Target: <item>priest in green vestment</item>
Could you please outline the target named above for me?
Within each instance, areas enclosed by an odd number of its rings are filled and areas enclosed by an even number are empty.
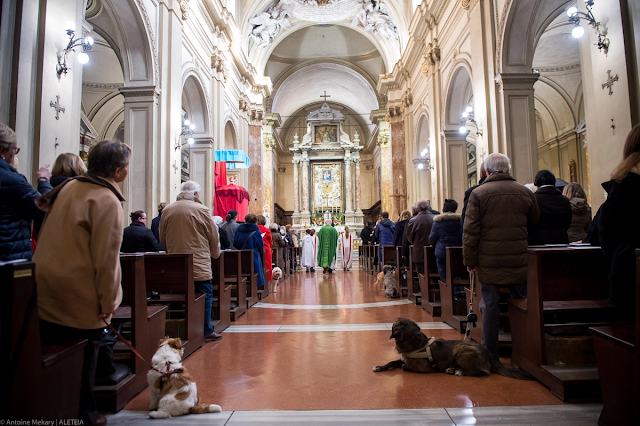
[[[323,267],[323,273],[332,273],[334,268],[336,253],[337,243],[339,235],[335,228],[331,226],[331,218],[325,218],[325,224],[318,233],[318,246],[317,261],[319,266]]]

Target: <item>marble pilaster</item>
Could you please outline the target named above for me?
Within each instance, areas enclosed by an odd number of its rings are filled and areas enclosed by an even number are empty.
[[[379,145],[381,162],[381,207],[382,211],[390,212],[392,208],[392,190],[393,174],[392,161],[388,160],[392,158],[391,146],[390,123],[385,118],[387,110],[374,110],[371,115],[371,121],[378,125],[378,132],[376,144]]]
[[[303,213],[307,215],[311,214],[310,213],[309,208],[309,171],[310,163],[305,151],[302,161],[302,205]]]
[[[263,204],[262,178],[263,160],[262,156],[263,150],[261,139],[261,126],[253,124],[249,126],[248,150],[248,154],[251,164],[249,171],[249,176],[248,191],[250,195],[249,208],[249,212],[258,215],[262,214]]]
[[[459,202],[464,199],[464,194],[468,186],[467,155],[467,136],[461,133],[457,130],[444,130],[445,152],[445,160],[448,166],[446,179],[447,185],[445,197],[451,198]]]
[[[361,193],[360,170],[360,165],[361,161],[358,157],[358,159],[354,159],[355,167],[355,208],[356,212],[361,212]]]
[[[273,132],[276,127],[281,124],[281,120],[279,114],[270,113],[265,115],[265,119],[262,130],[263,163],[262,168],[262,186],[263,202],[266,207],[267,205],[273,221],[274,217],[274,201],[273,197],[274,181],[274,173],[273,150],[276,145],[276,141]]]
[[[352,188],[352,172],[351,168],[352,160],[349,153],[348,156],[345,156],[344,165],[345,163],[345,213],[353,213]]]
[[[214,213],[213,202],[215,190],[214,186],[215,182],[215,166],[214,143],[213,138],[198,138],[193,145],[186,149],[190,149],[189,158],[189,163],[190,179],[199,183],[201,187],[200,195],[200,199],[203,204],[211,209]]]
[[[392,211],[389,212],[394,220],[400,212],[406,209],[406,195],[407,191],[406,178],[406,173],[405,134],[405,130],[404,121],[400,120],[391,123],[391,142],[392,164],[392,173],[393,177],[392,188],[394,200],[392,204]]]
[[[293,162],[293,179],[294,201],[294,214],[299,213],[299,179],[298,174],[299,174],[298,170],[300,161],[299,159],[295,159],[291,162]]]

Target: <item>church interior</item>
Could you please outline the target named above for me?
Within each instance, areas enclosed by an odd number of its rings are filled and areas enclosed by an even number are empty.
[[[164,424],[354,424],[619,425],[640,423],[640,363],[637,333],[600,337],[590,327],[614,326],[605,312],[565,306],[593,287],[593,303],[606,299],[607,267],[600,247],[584,248],[577,256],[568,246],[529,251],[528,304],[501,301],[500,362],[526,371],[532,380],[519,380],[494,373],[486,377],[371,370],[399,357],[389,336],[397,317],[413,319],[429,338],[465,340],[468,304],[480,314],[480,290],[473,291],[465,268],[457,275],[455,261],[446,264],[449,277],[440,283],[437,272],[400,267],[400,252],[363,243],[363,228],[386,212],[394,223],[419,200],[429,200],[433,210],[442,211],[446,200],[455,199],[462,208],[466,190],[481,183],[481,165],[493,152],[509,156],[514,181],[531,185],[540,169],[554,173],[557,186],[579,183],[594,216],[608,195],[602,187],[621,160],[627,136],[640,121],[640,1],[620,0],[10,0],[0,5],[0,121],[15,131],[18,153],[13,167],[37,188],[39,168],[53,164],[61,153],[74,153],[86,161],[93,146],[104,140],[119,140],[131,149],[128,175],[119,185],[126,228],[130,212],[144,211],[151,221],[161,203],[173,203],[187,180],[199,183],[199,201],[222,219],[234,208],[241,223],[249,213],[296,231],[300,241],[309,228],[320,231],[328,218],[339,234],[352,232],[351,270],[336,266],[332,274],[304,270],[299,247],[284,248],[283,276],[275,294],[252,287],[253,274],[233,273],[245,261],[223,252],[224,262],[213,261],[215,331],[224,337],[219,341],[187,345],[184,364],[197,384],[200,401],[220,405],[224,411],[163,420]],[[63,418],[75,423],[81,385],[69,349],[54,356],[22,332],[20,314],[29,315],[28,296],[16,290],[3,304],[2,347],[6,365],[18,365],[6,419]],[[163,311],[147,318],[143,259],[122,258],[122,281],[129,319],[121,322],[132,343],[149,361],[159,337],[190,337],[189,312],[204,302],[183,302],[183,317]],[[127,366],[128,375],[119,383],[95,385],[93,395],[109,424],[148,424],[151,390],[147,385],[148,366],[121,342],[114,344],[115,359]],[[158,277],[146,277],[146,292],[154,288],[193,292],[193,275],[176,269],[171,286]],[[399,298],[387,298],[377,279],[385,264],[396,267]],[[38,401],[23,382],[17,354],[23,362],[36,357]],[[13,269],[0,273],[8,286],[30,277]],[[468,339],[481,344],[481,318]],[[158,270],[182,267],[167,260]],[[611,354],[603,362],[599,350]]]

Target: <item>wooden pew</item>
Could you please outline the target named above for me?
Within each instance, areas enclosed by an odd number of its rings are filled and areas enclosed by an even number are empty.
[[[370,274],[372,273],[371,268],[371,246],[369,245],[364,245],[363,247],[362,245],[363,251],[363,262],[365,263],[361,263],[365,272]]]
[[[246,279],[242,275],[241,255],[239,250],[225,250],[224,263],[225,283],[232,286],[231,289],[231,297],[232,307],[230,308],[231,318],[232,322],[236,321],[241,315],[245,313],[247,309],[246,304]],[[235,301],[235,307],[233,305]]]
[[[435,255],[435,248],[432,246],[424,246],[424,273],[419,275],[419,283],[421,296],[421,302],[422,308],[432,316],[437,317],[441,316],[440,288],[438,283],[439,277]]]
[[[382,267],[382,261],[383,260],[379,259],[380,255],[380,245],[378,244],[374,244],[373,247],[373,261],[372,274],[376,277],[380,271],[381,273]]]
[[[241,254],[242,276],[247,279],[246,292],[246,303],[247,309],[258,302],[258,272],[254,270],[253,250],[248,249],[240,250]]]
[[[600,386],[592,339],[588,330],[590,326],[606,325],[619,321],[619,311],[606,301],[608,294],[608,265],[600,247],[570,247],[528,248],[527,299],[512,299],[508,301],[512,334],[512,363],[530,373],[549,388],[554,395],[564,401],[575,398],[600,398]]]
[[[358,258],[360,269],[363,270],[364,268],[364,246],[359,246],[358,249]]]
[[[216,259],[212,259],[212,285],[213,291],[212,314],[211,324],[215,332],[220,333],[231,325],[231,307],[231,291],[232,285],[225,283],[225,264],[224,259],[226,251],[221,251],[220,256]]]
[[[462,247],[446,247],[446,268],[447,274],[446,281],[438,280],[440,290],[441,306],[441,315],[442,321],[457,329],[460,333],[464,333],[466,326],[467,307],[466,294],[465,292],[454,295],[455,286],[467,286],[470,284],[468,272],[463,262],[462,251]],[[457,300],[455,296],[459,297]]]
[[[266,262],[266,250],[265,252],[265,256],[262,257],[262,268],[263,272],[264,282],[265,283],[263,289],[258,289],[257,292],[258,300],[262,300],[268,297],[269,295],[269,276],[267,267]],[[273,254],[273,249],[271,249],[272,251],[272,256]]]
[[[603,401],[603,408],[597,424],[604,426],[610,426],[640,424],[640,360],[640,352],[638,348],[640,344],[640,334],[637,329],[640,322],[640,249],[636,249],[636,313],[635,326],[630,325],[592,327],[590,330],[594,339],[599,377],[601,385]]]
[[[410,276],[409,273],[408,266],[403,266],[402,263],[401,250],[401,246],[397,246],[395,251],[396,263],[397,267],[396,274],[396,283],[401,295],[405,290],[409,299],[418,304],[420,295],[415,293],[415,288],[410,288],[408,284]]]
[[[131,322],[131,338],[130,342],[143,358],[150,362],[153,355],[157,349],[159,340],[165,336],[165,324],[166,306],[147,306],[145,278],[145,255],[138,253],[120,255],[123,296],[121,305],[114,314],[112,320],[112,324]],[[126,360],[132,373],[113,386],[94,386],[94,395],[99,409],[112,412],[120,411],[126,404],[147,387],[147,375],[149,366],[129,350],[122,342],[118,341],[114,348],[114,358],[116,362]]]
[[[0,280],[3,294],[0,300],[1,325],[2,363],[9,372],[5,376],[5,396],[0,404],[3,415],[3,424],[6,419],[39,419],[54,420],[62,418],[77,418],[80,401],[82,368],[85,346],[88,340],[72,340],[41,344],[35,277],[34,263],[26,261],[0,262]],[[19,339],[23,342],[19,346]]]
[[[510,294],[508,288],[503,287],[500,289],[501,295],[499,304],[500,314],[500,329],[498,337],[499,343],[501,345],[511,345],[511,338],[509,314],[508,301]],[[482,294],[481,290],[482,286],[476,275],[476,281],[474,286],[473,303],[473,310],[477,315],[478,320],[475,327],[472,327],[470,333],[470,338],[476,342],[481,343],[483,328],[483,316],[480,310],[480,302],[482,298]],[[467,303],[468,303],[470,296],[471,289],[465,286],[465,291],[467,294]]]
[[[284,258],[283,278],[284,278],[288,277],[291,273],[290,263],[291,261],[291,248],[289,247],[285,247],[284,249],[283,260]]]
[[[167,319],[166,324],[166,335],[181,338],[184,350],[184,357],[186,357],[205,344],[204,337],[204,327],[205,295],[195,292],[193,273],[193,255],[189,253],[182,254],[172,253],[145,253],[144,258],[144,268],[147,290],[160,293],[160,300],[149,300],[148,304],[155,306],[161,305],[180,304],[184,305],[184,317],[180,319]]]
[[[415,294],[420,285],[419,282],[419,275],[416,263],[413,262],[413,252],[414,248],[412,244],[409,248],[409,254],[407,274],[407,288],[409,299],[416,303],[417,297],[413,295]],[[420,297],[421,299],[421,292]],[[400,249],[401,252],[401,246]]]

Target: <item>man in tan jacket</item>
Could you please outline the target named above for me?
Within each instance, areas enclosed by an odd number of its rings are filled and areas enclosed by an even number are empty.
[[[484,164],[489,175],[482,185],[473,190],[469,198],[463,229],[463,258],[469,272],[477,275],[478,281],[482,283],[482,299],[479,305],[483,316],[483,330],[482,343],[497,359],[499,354],[498,347],[500,286],[507,285],[512,298],[526,298],[528,229],[538,222],[540,214],[537,202],[532,192],[524,186],[516,182],[510,174],[510,159],[503,154],[495,153],[488,156]]]
[[[219,236],[217,227],[214,222],[209,209],[200,202],[199,197],[200,185],[193,181],[182,182],[181,193],[176,197],[176,202],[166,206],[163,210],[159,228],[161,245],[166,248],[167,253],[193,253],[193,263],[194,284],[196,292],[205,293],[205,306],[204,327],[205,341],[221,340],[222,336],[215,332],[210,323],[213,293],[212,286],[212,275],[211,258],[217,259],[220,255]]]

